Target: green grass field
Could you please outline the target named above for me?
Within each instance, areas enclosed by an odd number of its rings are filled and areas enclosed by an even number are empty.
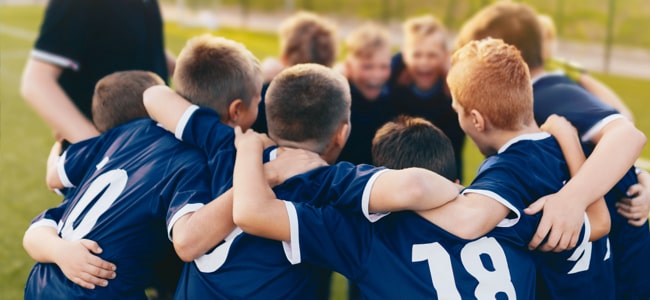
[[[31,48],[42,16],[43,8],[36,6],[24,6],[18,7],[0,6],[0,264],[0,299],[22,299],[24,283],[33,262],[23,251],[21,243],[22,236],[31,219],[44,209],[59,204],[60,198],[46,190],[44,183],[44,174],[46,157],[53,139],[49,130],[20,97],[19,90],[20,78],[25,61]],[[635,113],[638,125],[646,134],[650,134],[650,119],[644,117],[650,113],[650,106],[646,105],[644,96],[650,94],[650,81],[610,76],[599,76],[622,96]],[[277,54],[278,49],[276,37],[270,34],[248,32],[235,29],[222,29],[213,33],[237,40],[245,44],[259,57],[263,57]],[[188,38],[205,31],[198,29],[191,29],[180,27],[175,24],[165,24],[167,47],[177,54]],[[475,170],[482,159],[475,147],[468,141],[464,156],[466,178],[470,181],[474,176]],[[333,299],[344,299],[345,284],[341,278],[337,277],[334,284]],[[644,157],[650,157],[647,147],[644,152]]]

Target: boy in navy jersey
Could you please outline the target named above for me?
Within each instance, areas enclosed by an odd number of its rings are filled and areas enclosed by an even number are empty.
[[[302,265],[289,271],[282,269],[273,273],[265,267],[266,253],[262,251],[270,241],[242,235],[232,221],[231,185],[235,155],[233,126],[250,127],[255,118],[260,97],[261,76],[258,61],[243,45],[229,40],[204,35],[190,40],[179,55],[177,68],[174,77],[176,92],[166,87],[155,87],[146,91],[144,97],[145,106],[152,117],[175,134],[177,138],[200,149],[207,158],[211,175],[212,196],[217,200],[203,199],[197,201],[173,202],[167,223],[170,237],[179,256],[186,262],[175,297],[180,299],[219,298],[318,298],[330,288],[324,280],[329,272],[312,266]],[[281,169],[270,180],[274,181],[293,170],[304,172],[300,153],[289,151],[288,155],[279,157],[278,161],[291,160],[294,164]],[[276,244],[278,252],[280,245],[273,241],[271,252]],[[241,279],[249,277],[259,278],[255,281]],[[191,101],[180,98],[179,94]],[[283,288],[289,284],[292,288]]]
[[[39,262],[32,269],[25,288],[25,299],[146,299],[144,289],[155,283],[157,265],[161,264],[172,247],[165,234],[165,222],[171,202],[183,199],[209,198],[208,174],[202,154],[176,141],[148,118],[142,103],[142,93],[147,87],[165,84],[158,76],[148,72],[129,71],[111,74],[98,82],[93,100],[93,119],[98,130],[105,132],[100,136],[71,145],[58,160],[49,159],[57,165],[48,166],[47,184],[51,188],[72,188],[60,206],[47,210],[35,219],[25,234],[23,244],[30,256]]]
[[[238,298],[250,297],[271,298],[323,298],[320,282],[327,272],[308,264],[293,265],[284,255],[281,243],[245,234],[237,228],[225,241],[214,250],[190,264],[192,272],[182,279],[176,296],[180,298],[213,297]],[[304,141],[312,152],[316,152],[327,162],[334,163],[348,135],[350,98],[348,85],[345,78],[328,68],[313,64],[292,66],[281,73],[271,84],[268,94],[269,104],[275,103],[279,90],[292,96],[283,100],[294,105],[268,105],[269,126],[271,137],[280,141],[278,149],[270,153],[277,159],[264,166],[272,172],[280,172],[284,169],[300,163],[291,150],[294,146],[282,134],[290,134],[293,139]],[[455,186],[442,189],[430,184],[438,175],[416,169],[400,171],[389,171],[369,166],[355,166],[349,163],[339,163],[310,178],[304,174],[294,177],[315,182],[314,190],[302,190],[306,195],[330,190],[335,191],[326,199],[303,198],[317,203],[336,200],[336,189],[331,185],[352,184],[359,186],[366,185],[369,181],[381,183],[374,197],[378,197],[376,210],[410,208],[408,200],[419,200],[418,205],[432,205],[421,200],[424,196],[436,192],[447,201],[459,193]],[[168,111],[158,113],[163,115],[176,114],[175,120],[181,119],[177,109],[169,109],[178,105],[190,106],[187,102],[169,90],[154,88],[145,92],[145,101],[151,98],[165,101],[165,105],[155,106]],[[198,116],[193,116],[186,123],[184,139],[189,128],[195,127],[211,133],[211,139],[221,132],[228,132],[232,136],[234,131],[211,117],[211,125],[199,127],[193,124]],[[270,168],[276,161],[288,156],[284,164]],[[313,124],[307,131],[303,131],[304,123]],[[232,192],[226,192],[223,197],[232,196]],[[208,122],[208,116],[202,116],[203,121]],[[175,124],[165,124],[164,118],[158,118],[167,126]],[[407,195],[417,195],[420,197],[404,197]],[[281,120],[276,116],[287,116]],[[382,203],[382,199],[393,202]],[[320,138],[311,139],[312,135]]]
[[[386,182],[378,182],[362,187],[341,185],[316,197],[321,201],[326,200],[329,192],[335,194],[337,199],[320,206],[309,203],[293,203],[274,200],[278,198],[293,200],[314,195],[303,193],[301,184],[290,179],[281,186],[271,190],[264,181],[259,156],[262,146],[260,140],[252,134],[240,134],[237,140],[238,155],[234,175],[235,198],[232,210],[237,224],[247,232],[285,241],[285,253],[290,259],[315,263],[338,271],[358,283],[366,298],[393,298],[397,297],[458,299],[463,298],[495,298],[499,295],[526,299],[534,297],[534,268],[526,245],[532,237],[541,216],[526,216],[522,211],[540,197],[558,190],[569,177],[569,172],[557,142],[535,125],[532,116],[532,95],[528,71],[517,50],[498,41],[491,40],[470,45],[458,55],[458,63],[449,75],[449,83],[453,93],[468,109],[455,102],[461,126],[476,126],[465,128],[486,155],[496,154],[486,161],[477,179],[459,198],[435,209],[395,213],[374,224],[368,223],[381,216],[366,214],[375,209],[375,189]],[[593,224],[586,227],[579,240],[594,253],[591,260],[585,255],[578,265],[566,260],[578,255],[567,251],[551,255],[535,254],[535,258],[547,264],[542,274],[577,273],[572,277],[582,289],[585,281],[596,282],[606,281],[607,269],[611,262],[606,260],[606,240],[590,243],[589,238],[596,239],[606,234],[609,220],[603,201],[588,212]],[[454,186],[452,182],[438,177],[435,185]],[[282,188],[285,184],[299,192],[285,193]],[[539,175],[534,181],[528,180],[528,170]],[[490,89],[476,87],[486,82],[492,84]],[[531,154],[539,161],[528,164]],[[464,85],[457,86],[458,78],[465,80]],[[591,266],[591,272],[585,272],[584,265]],[[508,111],[508,116],[502,116],[501,111]],[[580,149],[577,140],[573,149]],[[363,211],[367,220],[357,211]],[[491,263],[485,264],[487,257]]]
[[[390,84],[391,99],[394,104],[397,114],[404,114],[424,118],[442,130],[450,139],[455,151],[458,175],[462,179],[462,150],[466,136],[459,126],[457,116],[451,107],[451,99],[445,80],[449,62],[446,31],[443,25],[431,15],[408,19],[403,26],[404,41],[401,54],[395,55],[392,62]]]
[[[345,67],[350,87],[352,101],[351,106],[351,129],[350,136],[338,159],[340,161],[346,161],[356,164],[372,164],[371,149],[372,139],[378,128],[395,116],[389,100],[389,92],[386,84],[390,74],[390,60],[391,54],[389,34],[387,30],[377,25],[368,23],[360,27],[350,34],[346,41],[348,52],[345,62]]]
[[[544,73],[542,33],[535,10],[523,3],[501,2],[484,8],[464,24],[458,36],[457,48],[470,41],[487,37],[501,38],[520,49],[533,77],[534,109],[535,120],[539,124],[552,114],[564,116],[576,127],[583,141],[587,143],[588,159],[578,175],[582,180],[572,180],[561,193],[548,198],[542,223],[547,224],[551,216],[561,216],[548,210],[555,210],[566,215],[577,215],[585,204],[605,194],[612,221],[610,236],[616,281],[617,299],[647,299],[650,295],[650,277],[645,275],[650,266],[650,234],[647,221],[649,196],[648,188],[638,184],[634,170],[630,168],[640,153],[646,138],[626,118],[585,91],[564,75]],[[565,243],[572,235],[559,235],[553,232],[564,227],[558,226],[550,229],[549,240]],[[540,226],[534,245],[545,237],[550,226]],[[567,206],[566,203],[582,203],[581,207]],[[643,172],[638,177],[646,177],[647,173]],[[591,175],[582,178],[582,173]]]
[[[372,142],[372,151],[373,163],[378,166],[383,166],[393,169],[401,169],[411,167],[418,167],[430,170],[452,181],[458,181],[455,165],[455,159],[452,145],[447,136],[437,127],[424,119],[401,116],[395,120],[387,123],[377,130]]]

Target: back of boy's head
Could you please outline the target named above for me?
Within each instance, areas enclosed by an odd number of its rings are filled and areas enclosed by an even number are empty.
[[[412,167],[417,167],[430,170],[452,181],[458,180],[454,151],[449,139],[442,131],[424,119],[404,116],[400,116],[394,121],[386,123],[376,133],[372,143],[372,155],[374,165],[385,166],[392,169],[402,169]]]
[[[346,45],[349,55],[355,58],[363,59],[372,57],[375,53],[386,50],[390,52],[390,35],[387,29],[373,23],[366,23],[352,32],[346,39]]]
[[[542,29],[539,23],[538,17],[534,9],[527,5],[522,3],[509,2],[503,1],[486,7],[477,13],[463,25],[458,35],[456,43],[456,50],[472,40],[480,40],[489,37],[501,39],[506,43],[514,46],[521,51],[523,57],[530,69],[538,68],[543,66],[542,47]]]
[[[306,63],[315,63],[330,67],[334,64],[337,54],[337,49],[336,30],[334,25],[324,18],[312,13],[303,12],[299,12],[289,18],[282,23],[279,30],[281,54],[287,66]]]
[[[506,44],[501,40],[488,38],[480,41],[472,41],[455,52],[452,58],[452,66],[447,77],[447,81],[451,91],[453,99],[460,104],[466,113],[472,110],[476,110],[489,120],[496,128],[504,130],[517,130],[534,122],[533,115],[533,97],[529,71],[518,50],[513,46]]]
[[[351,100],[349,85],[345,77],[332,69],[316,64],[300,64],[285,69],[272,80],[266,94],[265,101],[269,134],[272,139],[303,143],[314,143],[318,149],[311,149],[320,153],[324,150],[331,139],[341,125],[349,120]]]
[[[139,118],[147,118],[149,117],[143,103],[143,93],[148,88],[157,85],[164,85],[165,83],[159,76],[154,73],[145,71],[123,71],[110,74],[99,80],[96,84],[92,101],[92,110],[93,122],[95,126],[100,132],[104,132],[117,126]]]
[[[411,42],[416,42],[420,40],[425,37],[436,34],[440,34],[441,38],[442,45],[446,51],[447,46],[446,43],[446,30],[443,24],[437,19],[432,15],[425,15],[423,16],[415,17],[407,19],[402,26],[404,38],[407,43]]]
[[[179,55],[174,73],[174,85],[177,93],[197,105],[212,108],[223,118],[228,115],[228,107],[235,99],[241,99],[244,105],[250,105],[255,97],[261,94],[261,77],[260,64],[256,57],[241,44],[231,40],[206,34],[190,39],[186,44]]]

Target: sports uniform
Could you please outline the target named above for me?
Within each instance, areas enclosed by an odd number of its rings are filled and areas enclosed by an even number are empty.
[[[115,264],[117,268],[117,277],[108,281],[108,286],[85,289],[68,280],[57,265],[52,263],[37,263],[30,273],[25,290],[25,299],[67,299],[84,298],[107,299],[145,299],[144,289],[152,285],[156,275],[154,269],[173,248],[166,235],[166,221],[171,201],[209,198],[208,174],[202,154],[179,142],[149,119],[138,119],[112,129],[97,137],[71,145],[58,161],[57,170],[62,183],[68,188],[75,187],[60,206],[46,211],[34,220],[32,227],[45,226],[55,227],[64,240],[90,239],[98,243],[102,248],[101,258]]]
[[[605,197],[612,220],[610,234],[611,247],[616,281],[616,299],[646,299],[650,297],[650,277],[645,275],[650,266],[650,257],[646,254],[650,252],[650,235],[647,222],[641,226],[635,226],[628,224],[627,219],[617,213],[615,204],[620,198],[625,196],[629,187],[639,182],[632,168]],[[560,73],[547,73],[533,80],[534,104],[534,113],[537,124],[543,123],[550,114],[556,114],[566,117],[576,128],[583,141],[587,143],[585,147],[586,152],[590,153],[594,147],[590,140],[610,122],[624,117],[614,109],[600,101],[575,84],[571,79]]]

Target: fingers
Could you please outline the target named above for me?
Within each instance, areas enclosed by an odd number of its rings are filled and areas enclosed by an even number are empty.
[[[544,252],[547,252],[552,251],[557,248],[561,241],[562,237],[562,232],[558,232],[558,230],[553,230],[552,227],[550,232],[549,233],[546,242],[538,249]]]
[[[524,209],[524,212],[528,215],[533,215],[542,211],[546,202],[546,198],[544,197],[539,199],[533,203],[528,207]]]
[[[644,226],[646,221],[648,220],[648,217],[643,217],[645,218],[633,219],[628,219],[628,222],[629,224],[637,227]]]
[[[643,192],[644,188],[641,184],[635,184],[631,186],[630,186],[628,190],[627,191],[627,196],[631,198],[632,198],[639,195],[639,194]]]
[[[546,237],[551,228],[549,223],[545,221],[543,217],[537,229],[537,230],[529,244],[529,250],[533,250],[537,248],[542,242]]]
[[[80,239],[81,244],[87,249],[96,254],[101,254],[103,250],[102,250],[96,242],[91,240],[86,239],[82,239],[81,241]]]
[[[625,199],[620,201],[615,204],[618,213],[626,218],[631,219],[638,219],[646,217],[645,215],[645,211],[644,207],[640,206],[632,205],[633,201]]]

